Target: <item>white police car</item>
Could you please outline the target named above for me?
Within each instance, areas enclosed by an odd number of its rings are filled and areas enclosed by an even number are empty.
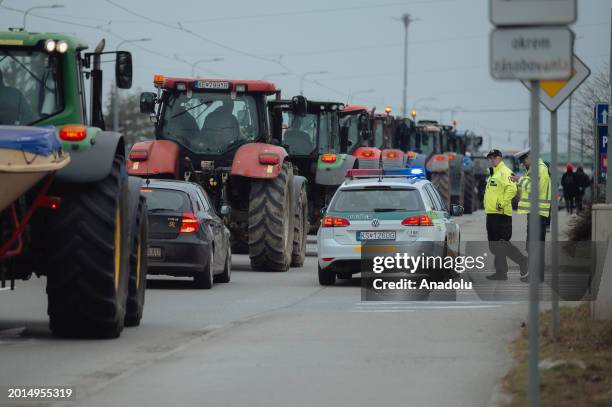
[[[380,170],[358,169],[348,171],[346,180],[338,189],[328,205],[317,235],[318,255],[318,277],[321,285],[334,285],[337,276],[341,278],[350,278],[352,274],[360,272],[362,244],[369,242],[377,244],[387,244],[392,248],[401,248],[403,252],[410,251],[413,256],[425,255],[429,256],[438,255],[443,256],[459,253],[460,229],[453,217],[462,215],[463,207],[454,204],[449,210],[433,184],[425,178],[423,169],[418,167],[410,169],[392,169]]]

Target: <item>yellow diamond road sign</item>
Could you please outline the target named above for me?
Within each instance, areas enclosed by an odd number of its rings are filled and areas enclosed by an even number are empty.
[[[540,102],[550,111],[556,111],[561,105],[582,83],[590,74],[590,70],[578,57],[574,55],[572,75],[568,80],[560,80],[540,81],[540,86],[541,90],[540,95]],[[530,88],[529,82],[523,80],[523,84],[528,88]]]

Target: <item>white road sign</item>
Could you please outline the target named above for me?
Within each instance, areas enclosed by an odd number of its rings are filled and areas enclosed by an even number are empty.
[[[497,26],[562,25],[571,24],[576,21],[577,13],[577,0],[490,0],[490,19],[493,24]]]
[[[490,38],[490,69],[492,77],[496,79],[521,80],[562,80],[570,78],[572,74],[573,52],[573,43],[574,37],[573,33],[569,28],[561,27],[544,27],[542,28],[513,28],[493,29]]]
[[[590,70],[578,57],[574,55],[573,66],[573,74],[569,80],[551,81],[541,81],[540,86],[541,90],[540,95],[540,102],[550,111],[556,111],[563,103],[582,83],[590,74]],[[523,84],[530,90],[530,83],[524,80]]]

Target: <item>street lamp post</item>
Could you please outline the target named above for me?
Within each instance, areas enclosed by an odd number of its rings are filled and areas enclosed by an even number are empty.
[[[307,72],[301,75],[300,78],[300,92],[299,90],[300,95],[303,95],[303,87],[304,81],[307,76],[315,75],[326,74],[329,72],[325,70],[321,70],[323,71],[315,71]]]
[[[407,112],[407,89],[408,67],[408,31],[410,23],[416,20],[411,18],[411,15],[406,13],[402,15],[401,20],[404,26],[404,74],[403,81],[402,116],[406,118]]]
[[[217,62],[225,60],[222,58],[212,58],[210,59],[201,59],[191,64],[191,76],[194,77],[195,75],[195,67],[201,63],[208,62]]]
[[[52,5],[47,5],[35,6],[31,7],[26,10],[25,10],[23,18],[23,29],[25,32],[26,28],[26,20],[28,15],[32,10],[39,9],[63,8],[65,6],[58,4],[54,4]]]
[[[115,83],[113,90],[114,93],[113,98],[113,131],[118,132],[119,130],[119,103],[120,101],[119,90]],[[124,44],[128,43],[141,42],[148,42],[153,40],[150,38],[142,38],[138,39],[124,40],[119,42],[116,48],[116,51],[119,51],[120,47]]]

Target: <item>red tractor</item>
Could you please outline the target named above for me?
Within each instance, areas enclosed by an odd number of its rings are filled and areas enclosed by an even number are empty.
[[[248,252],[253,270],[285,271],[291,266],[301,266],[304,262],[307,229],[297,220],[307,204],[305,178],[294,174],[294,168],[287,158],[287,153],[278,140],[272,140],[267,107],[268,99],[281,96],[274,84],[266,81],[244,80],[222,80],[166,77],[157,74],[153,80],[158,93],[146,92],[141,94],[140,103],[141,112],[151,114],[155,122],[155,140],[135,144],[129,154],[128,167],[129,174],[149,178],[168,178],[189,180],[202,186],[210,196],[219,212],[223,215],[232,234],[232,245],[234,252]]]

